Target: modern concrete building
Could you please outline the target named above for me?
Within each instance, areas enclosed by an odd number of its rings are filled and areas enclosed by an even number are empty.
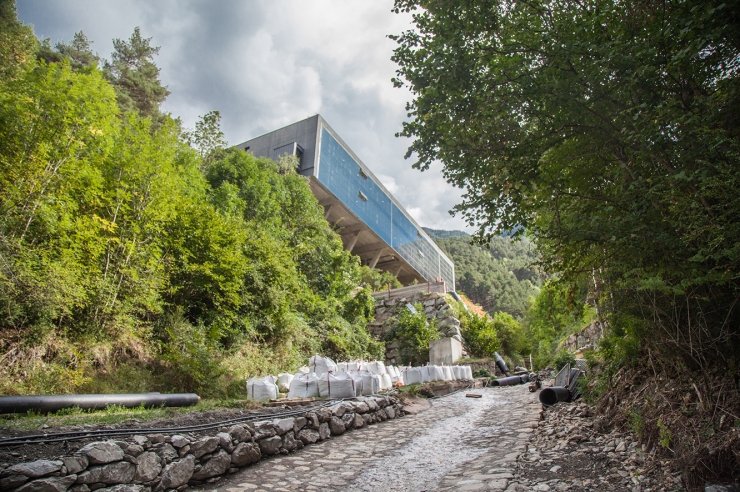
[[[325,217],[340,235],[347,250],[361,258],[363,264],[393,273],[405,286],[415,281],[426,283],[444,279],[450,290],[454,290],[454,265],[353,151],[349,148],[319,114],[309,118],[242,143],[235,146],[256,155],[277,159],[284,154],[296,155],[300,160],[299,174],[309,177],[311,189],[325,211]]]

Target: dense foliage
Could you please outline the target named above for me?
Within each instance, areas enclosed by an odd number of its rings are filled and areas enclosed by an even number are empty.
[[[572,281],[593,277],[596,296],[603,304],[608,290],[610,307],[626,316],[649,319],[666,352],[676,352],[698,367],[717,357],[727,363],[740,344],[737,308],[740,212],[734,191],[738,178],[740,79],[737,74],[740,51],[736,8],[721,2],[638,2],[627,6],[608,0],[586,2],[425,2],[398,0],[397,10],[415,10],[416,29],[400,35],[394,59],[400,66],[397,85],[407,84],[415,94],[403,135],[415,138],[409,152],[418,155],[416,166],[425,170],[433,160],[442,160],[448,180],[468,190],[457,210],[479,228],[478,239],[522,225],[536,242],[546,268]]]
[[[382,345],[371,340],[365,326],[375,307],[367,289],[358,289],[362,271],[356,258],[345,252],[304,179],[290,167],[240,151],[223,149],[217,113],[209,113],[193,131],[181,132],[179,123],[158,110],[168,91],[160,85],[153,57],[157,52],[137,29],[129,41],[115,40],[113,57],[100,68],[81,32],[70,45],[41,43],[15,17],[13,1],[1,0],[0,5],[0,233],[0,341],[0,393],[50,393],[74,391],[111,391],[196,390],[206,395],[223,393],[243,387],[243,376],[297,366],[310,353],[319,351],[338,358],[380,356]]]
[[[474,303],[481,305],[488,313],[505,312],[517,318],[522,317],[530,297],[536,296],[543,281],[544,276],[538,272],[534,264],[538,258],[533,246],[525,237],[520,241],[515,241],[508,237],[497,236],[492,238],[487,246],[472,244],[470,237],[451,237],[437,240],[437,243],[455,264],[456,290],[464,292]]]
[[[416,312],[405,308],[401,310],[395,321],[385,335],[387,341],[397,343],[400,357],[402,364],[417,365],[422,365],[429,362],[429,344],[440,337],[436,318],[428,319],[421,304],[417,303],[414,307]]]

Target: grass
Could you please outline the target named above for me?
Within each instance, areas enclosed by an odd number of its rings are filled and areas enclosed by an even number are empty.
[[[170,418],[194,412],[202,412],[232,408],[249,409],[259,408],[260,404],[255,401],[231,399],[226,400],[218,399],[204,399],[195,406],[187,407],[168,407],[146,408],[142,406],[131,408],[115,405],[111,405],[102,410],[85,410],[78,407],[67,408],[48,414],[40,414],[30,411],[25,414],[14,414],[0,417],[0,429],[31,431],[43,429],[47,432],[51,429],[74,426],[104,424],[110,425],[124,423],[130,421],[136,423],[164,418]]]

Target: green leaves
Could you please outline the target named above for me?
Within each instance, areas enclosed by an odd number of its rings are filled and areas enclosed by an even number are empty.
[[[413,138],[408,154],[416,156],[415,166],[423,170],[436,160],[443,161],[446,179],[467,191],[454,210],[478,228],[477,239],[485,243],[496,234],[521,226],[538,245],[544,267],[574,283],[596,274],[615,297],[611,306],[644,311],[645,303],[666,314],[675,296],[690,295],[698,303],[691,308],[707,326],[723,326],[725,338],[728,323],[737,326],[738,263],[740,208],[733,189],[739,177],[740,81],[737,68],[740,51],[733,8],[721,2],[642,2],[626,5],[608,0],[522,3],[505,0],[479,3],[408,1],[396,1],[398,11],[415,11],[415,29],[395,37],[398,45],[393,58],[399,65],[395,85],[407,85],[414,95],[401,136]],[[684,324],[687,315],[680,313],[668,325]],[[711,323],[703,316],[710,311],[717,316]]]

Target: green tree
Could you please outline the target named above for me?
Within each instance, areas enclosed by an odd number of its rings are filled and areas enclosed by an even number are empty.
[[[128,41],[119,39],[113,39],[114,51],[111,57],[111,61],[105,63],[104,71],[116,91],[119,106],[123,112],[138,111],[142,116],[155,118],[159,116],[159,107],[169,94],[167,88],[161,85],[159,78],[160,70],[153,61],[154,56],[158,54],[160,48],[150,46],[151,38],[145,38],[141,36],[140,30],[137,26]]]
[[[13,78],[24,69],[32,65],[38,42],[31,28],[18,20],[16,11],[15,0],[0,0],[0,80]]]
[[[69,60],[73,70],[78,71],[91,68],[99,63],[100,59],[98,55],[92,52],[91,46],[92,42],[81,31],[75,33],[72,41],[68,44],[64,42],[58,42],[52,50],[50,39],[44,39],[38,49],[37,57],[49,63],[59,62],[66,58]]]
[[[425,169],[436,160],[443,161],[446,179],[468,191],[455,209],[478,228],[478,240],[507,230],[526,231],[536,241],[546,269],[574,283],[593,277],[598,301],[609,291],[609,308],[630,311],[649,320],[671,347],[697,368],[724,358],[740,347],[740,312],[736,306],[740,252],[740,203],[734,196],[740,176],[740,112],[740,78],[735,67],[740,53],[736,7],[719,1],[667,3],[647,0],[627,5],[609,0],[550,2],[517,2],[501,0],[474,2],[397,0],[396,11],[414,11],[415,29],[394,37],[399,44],[392,58],[399,64],[397,86],[407,85],[415,96],[408,109],[411,119],[400,134],[414,139],[408,153],[417,156],[416,168]],[[701,351],[691,340],[703,339]]]
[[[400,356],[403,363],[413,365],[421,365],[429,362],[429,345],[431,341],[438,339],[440,335],[437,327],[435,318],[428,320],[421,304],[417,303],[415,307],[416,313],[408,309],[402,309],[398,316],[396,322],[386,335],[387,340],[397,342]]]

